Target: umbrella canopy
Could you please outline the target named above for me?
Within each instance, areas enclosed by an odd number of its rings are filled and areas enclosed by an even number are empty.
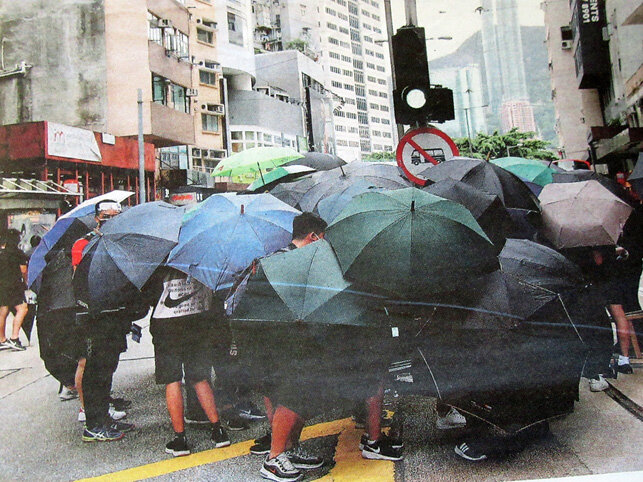
[[[343,325],[366,326],[377,318],[364,316],[365,309],[358,301],[358,296],[350,291],[351,284],[345,280],[332,248],[326,241],[321,240],[291,251],[277,254],[261,259],[258,265],[257,273],[249,281],[244,295],[234,313],[234,319],[241,321],[254,321],[316,323],[330,325]]]
[[[306,192],[315,185],[316,182],[311,175],[310,177],[306,177],[293,182],[279,184],[270,190],[270,194],[289,205],[297,209],[300,209],[299,202]]]
[[[555,173],[553,175],[553,183],[570,183],[594,180],[598,182],[616,196],[623,200],[627,200],[628,198],[626,191],[620,184],[608,177],[597,173],[593,171],[584,169],[577,170]]]
[[[237,153],[220,162],[212,173],[212,177],[223,176],[236,176],[250,172],[260,172],[269,168],[275,168],[287,162],[302,158],[303,156],[293,149],[286,147],[255,147]]]
[[[323,199],[347,188],[359,180],[364,180],[377,187],[393,190],[411,186],[411,183],[402,176],[399,169],[396,165],[392,165],[374,162],[362,162],[356,161],[342,167],[328,171],[313,174],[314,185],[300,198],[299,205],[303,211],[316,211],[318,203]]]
[[[431,167],[422,172],[420,176],[432,183],[447,178],[458,180],[489,193],[497,195],[506,207],[539,211],[538,199],[520,179],[512,173],[489,162],[477,159],[462,158],[458,157]]]
[[[461,281],[462,277],[494,269],[498,266],[494,246],[468,210],[459,204],[413,188],[394,191],[370,192],[355,197],[327,229],[326,236],[336,252],[343,271],[347,277],[388,291],[403,297],[414,297],[432,290],[450,289]]]
[[[542,208],[543,232],[549,240],[557,249],[587,246],[616,245],[624,225],[632,211],[632,207],[614,195],[596,181],[585,181],[581,182],[562,184],[549,184],[543,189],[540,198]]]
[[[186,217],[176,246],[170,254],[167,264],[192,276],[215,291],[231,286],[234,276],[248,266],[255,258],[267,255],[288,245],[292,238],[292,222],[298,211],[269,194],[247,195],[222,194],[210,196]]]
[[[261,178],[256,180],[248,186],[247,191],[268,190],[280,183],[306,175],[315,171],[316,170],[308,166],[296,165],[289,166],[281,166],[270,171],[264,174]]]
[[[294,161],[290,161],[284,165],[286,166],[295,165],[301,165],[310,167],[318,171],[326,171],[345,165],[347,162],[335,155],[316,152],[307,152],[303,154],[303,158]]]
[[[447,178],[423,188],[424,191],[437,196],[457,202],[467,208],[499,251],[504,244],[506,238],[512,229],[512,223],[509,214],[498,196],[486,192],[454,179]]]
[[[135,194],[134,192],[122,190],[113,190],[113,191],[97,196],[91,198],[81,203],[73,209],[60,218],[73,217],[79,217],[90,214],[94,215],[94,208],[97,203],[104,200],[114,201],[120,203]]]
[[[637,162],[632,172],[628,178],[628,180],[632,185],[633,188],[638,195],[643,198],[643,153],[639,153]]]
[[[331,223],[351,200],[358,195],[370,191],[379,189],[369,182],[365,180],[357,180],[354,184],[348,185],[343,189],[321,200],[316,207],[319,214],[327,223]]]
[[[549,183],[553,182],[552,175],[556,171],[545,164],[541,161],[537,160],[518,157],[506,157],[495,159],[490,162],[513,173],[517,176],[530,182],[540,186],[544,186]]]
[[[582,272],[578,266],[556,251],[543,245],[524,239],[508,239],[498,258],[503,271],[531,284],[556,292],[577,288],[584,283]]]
[[[100,235],[93,238],[83,252],[83,256],[74,276],[74,285],[77,297],[93,311],[97,311],[119,307],[138,295],[140,290],[178,242],[181,222],[185,209],[162,202],[151,202],[136,206],[109,220],[102,226]]]

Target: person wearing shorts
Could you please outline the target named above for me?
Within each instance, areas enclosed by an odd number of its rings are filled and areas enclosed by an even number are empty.
[[[18,247],[20,233],[13,228],[0,235],[0,271],[2,275],[0,279],[0,348],[8,348],[21,351],[25,350],[19,339],[19,334],[22,323],[28,312],[28,306],[25,300],[24,293],[26,289],[27,257]],[[5,335],[6,319],[11,309],[15,310],[11,337],[7,339]]]

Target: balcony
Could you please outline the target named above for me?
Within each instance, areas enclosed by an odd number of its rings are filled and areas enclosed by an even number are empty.
[[[179,85],[190,87],[192,82],[192,64],[186,61],[180,60],[173,56],[168,56],[164,47],[152,41],[148,41],[149,53],[149,66],[151,71],[161,76],[166,78]]]
[[[170,107],[159,104],[154,102],[150,102],[151,126],[151,131],[145,135],[145,140],[149,142],[154,143],[156,147],[163,147],[175,145],[187,145],[194,144],[195,141],[193,117],[189,114],[178,111]]]

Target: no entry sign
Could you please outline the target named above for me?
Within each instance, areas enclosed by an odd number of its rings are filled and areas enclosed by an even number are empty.
[[[443,132],[433,127],[423,127],[412,130],[403,136],[398,145],[396,153],[396,157],[398,165],[404,172],[408,179],[417,185],[424,186],[427,179],[420,174],[431,166],[451,159],[459,154],[457,147],[450,137]]]

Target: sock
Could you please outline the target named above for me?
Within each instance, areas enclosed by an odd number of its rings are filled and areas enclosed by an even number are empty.
[[[178,438],[182,439],[183,441],[187,441],[186,434],[185,436],[185,431],[181,432],[175,432],[175,437]]]
[[[618,365],[623,365],[630,364],[630,362],[629,357],[624,356],[619,354]]]

